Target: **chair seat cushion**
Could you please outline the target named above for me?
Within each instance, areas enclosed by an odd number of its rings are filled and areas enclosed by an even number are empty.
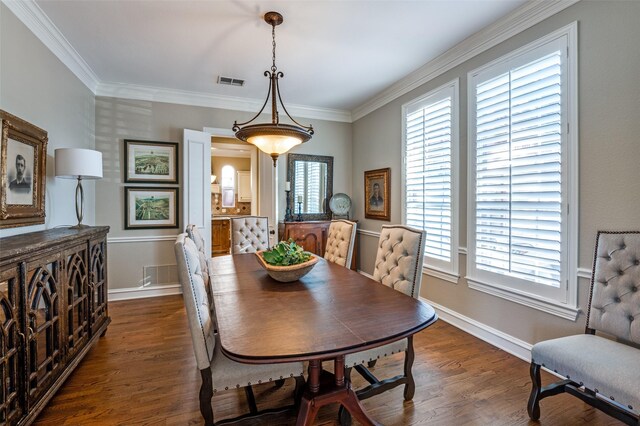
[[[220,348],[221,344],[217,342],[211,363],[212,377],[214,393],[220,391],[278,380],[303,375],[304,367],[302,362],[297,362],[274,364],[249,364],[239,363],[230,359],[223,354]]]
[[[614,401],[630,410],[635,414],[640,414],[640,350],[633,347],[594,335],[586,334],[565,337],[541,342],[532,347],[532,362],[541,365]]]
[[[347,354],[345,358],[345,365],[348,367],[352,367],[359,364],[363,364],[370,361],[376,360],[380,358],[388,356],[392,354],[406,351],[408,347],[408,342],[406,338],[401,340],[382,346],[359,352],[355,353]]]

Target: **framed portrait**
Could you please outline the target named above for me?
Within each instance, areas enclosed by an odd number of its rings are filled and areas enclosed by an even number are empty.
[[[0,148],[1,173],[0,180],[0,228],[24,226],[44,223],[45,210],[46,161],[48,136],[46,131],[4,111],[0,110],[1,129]]]
[[[179,188],[139,187],[124,187],[125,191],[125,229],[146,229],[179,228]]]
[[[124,139],[124,144],[125,162],[126,166],[125,173],[125,182],[130,183],[157,183],[177,184],[179,168],[178,163],[179,156],[178,143],[166,142],[156,142]]]
[[[390,221],[390,168],[364,171],[365,201],[365,218]]]

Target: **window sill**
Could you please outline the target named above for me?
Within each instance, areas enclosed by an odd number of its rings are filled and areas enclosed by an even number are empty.
[[[471,277],[465,277],[467,281],[469,288],[511,301],[541,311],[575,322],[580,311],[578,307],[571,306],[548,300],[535,297],[527,293],[523,293],[503,286],[485,283]]]
[[[441,270],[433,267],[423,266],[422,272],[427,275],[433,277],[446,281],[457,284],[460,277],[458,274],[453,273],[446,271]]]

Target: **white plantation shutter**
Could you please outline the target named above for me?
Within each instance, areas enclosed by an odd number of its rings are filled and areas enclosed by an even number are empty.
[[[476,85],[476,262],[478,268],[539,283],[558,287],[560,283],[561,255],[561,209],[562,205],[561,140],[561,52],[557,51]]]
[[[294,193],[296,197],[294,201],[295,205],[294,213],[298,212],[298,204],[297,196],[302,195],[302,213],[321,213],[322,209],[320,197],[320,193],[324,193],[324,188],[320,188],[325,184],[321,180],[321,168],[322,164],[317,162],[301,161],[295,162],[295,184]]]
[[[458,133],[454,126],[454,105],[458,80],[434,91],[404,107],[405,153],[404,176],[405,223],[409,226],[425,230],[426,234],[425,254],[427,267],[434,267],[449,272],[458,273],[454,270],[458,263],[453,261],[457,255],[457,246],[454,242],[454,178],[453,174],[454,148],[454,136]]]
[[[569,211],[569,204],[577,205],[577,134],[569,132],[569,123],[576,119],[577,62],[575,55],[576,25],[572,24],[469,73],[469,177],[467,281],[472,288],[568,318],[575,319],[577,311],[577,280],[575,276],[577,265],[577,214]]]

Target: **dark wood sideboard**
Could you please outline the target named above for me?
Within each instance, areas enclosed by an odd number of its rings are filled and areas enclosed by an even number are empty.
[[[324,256],[329,229],[331,221],[302,221],[300,222],[279,222],[278,231],[278,235],[279,241],[285,241],[291,238],[305,250],[313,253],[319,256]],[[358,239],[356,236],[350,269],[357,271]]]
[[[59,228],[19,235],[0,239],[0,378],[0,425],[27,425],[32,422],[98,339],[104,335],[111,320],[108,315],[107,240],[108,227],[88,227],[81,229]]]

